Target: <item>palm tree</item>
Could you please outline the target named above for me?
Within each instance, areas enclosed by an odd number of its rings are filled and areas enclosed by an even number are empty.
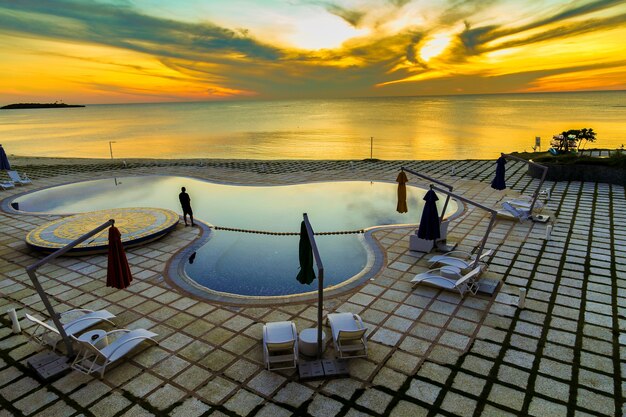
[[[581,129],[577,136],[578,141],[578,150],[580,150],[580,146],[583,140],[585,141],[584,145],[586,145],[589,141],[590,142],[592,143],[596,141],[596,132],[594,132],[592,128],[586,129],[588,128],[584,128],[582,129]],[[584,146],[583,147],[584,150]]]

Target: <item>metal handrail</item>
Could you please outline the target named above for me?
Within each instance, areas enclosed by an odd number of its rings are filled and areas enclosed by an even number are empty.
[[[54,252],[44,258],[38,262],[25,268],[31,280],[50,316],[62,338],[67,350],[67,355],[71,357],[74,353],[71,341],[66,332],[60,320],[60,314],[56,313],[38,279],[36,272],[37,269],[64,254],[79,244],[109,227],[115,224],[115,219],[111,219],[106,222]]]
[[[467,198],[443,189],[433,185],[431,185],[430,188],[448,195],[448,197],[454,197],[454,198],[482,209],[488,212],[491,216],[489,224],[486,230],[485,235],[482,240],[480,247],[476,255],[476,259],[474,263],[473,268],[478,267],[481,255],[483,251],[486,244],[487,239],[496,221],[497,211],[493,209],[481,204]]]
[[[322,355],[322,331],[323,309],[323,290],[324,268],[315,239],[315,235],[309,220],[307,213],[303,213],[303,218],[314,257],[318,270],[318,323],[317,346],[317,354],[318,360]]]
[[[404,167],[400,167],[402,171],[406,171],[412,174],[427,180],[433,183],[438,184],[442,186],[447,188],[451,193],[453,190],[453,186],[446,183],[440,180],[431,177],[425,174],[420,173]],[[440,223],[443,222],[444,217],[450,198],[449,194],[445,200],[440,219]]]

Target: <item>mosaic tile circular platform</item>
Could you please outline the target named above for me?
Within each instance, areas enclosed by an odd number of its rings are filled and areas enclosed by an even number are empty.
[[[95,211],[70,216],[47,223],[28,233],[26,243],[32,248],[46,252],[51,252],[61,248],[104,223],[110,219],[115,219],[115,226],[119,229],[122,236],[122,241],[125,247],[134,246],[157,239],[170,231],[175,227],[179,220],[178,214],[170,210],[155,208],[121,208]],[[108,228],[97,235],[78,245],[68,253],[72,254],[89,254],[107,251],[108,243]]]

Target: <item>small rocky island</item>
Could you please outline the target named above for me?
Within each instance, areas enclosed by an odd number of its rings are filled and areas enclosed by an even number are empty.
[[[54,102],[56,103],[19,103],[7,105],[0,108],[1,109],[25,109],[46,108],[63,108],[82,107],[86,107],[83,105],[67,105],[69,104]]]

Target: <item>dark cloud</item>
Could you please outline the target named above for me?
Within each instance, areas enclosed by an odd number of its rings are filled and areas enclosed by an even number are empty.
[[[440,25],[451,25],[463,20],[487,8],[498,1],[496,0],[483,0],[479,1],[473,0],[448,0],[446,7],[439,16],[438,21]]]
[[[485,48],[486,51],[504,49],[541,42],[549,40],[554,40],[562,38],[566,38],[600,30],[608,30],[617,27],[623,26],[626,22],[626,14],[600,19],[590,19],[580,22],[565,24],[559,26],[534,35],[502,43],[492,48]]]
[[[400,8],[407,4],[411,2],[411,0],[388,0],[389,3],[394,6]]]
[[[573,18],[583,16],[587,14],[610,8],[623,3],[623,0],[599,0],[561,11],[546,18],[536,20],[525,25],[513,27],[506,27],[495,25],[480,27],[472,29],[467,23],[466,29],[460,36],[461,41],[468,51],[473,51],[478,53],[483,50],[482,46],[487,43],[503,37],[522,33],[529,30],[536,29]],[[613,18],[596,20],[596,28],[601,28],[601,22],[605,21],[607,25],[614,26]],[[558,31],[554,31],[554,36],[558,36]],[[551,38],[546,35],[543,40]],[[622,23],[626,23],[621,16]]]
[[[366,13],[361,11],[351,9],[347,9],[336,4],[329,3],[325,7],[328,12],[335,15],[340,17],[354,27],[358,27],[361,23]]]
[[[53,38],[71,41],[88,42],[118,47],[161,56],[209,55],[218,52],[236,52],[252,59],[278,59],[281,55],[280,50],[271,46],[263,44],[249,37],[240,29],[234,31],[209,23],[187,23],[145,15],[125,4],[109,5],[98,3],[86,3],[68,0],[57,0],[53,2],[45,0],[0,0],[0,31],[19,33],[46,38]]]
[[[563,10],[546,18],[536,20],[525,25],[510,27],[506,27],[499,25],[492,25],[473,28],[465,21],[466,28],[457,38],[456,42],[449,52],[449,58],[451,62],[464,61],[467,57],[481,54],[487,52],[552,40],[574,36],[590,32],[609,29],[626,24],[626,14],[602,18],[596,18],[573,22],[566,22],[569,18],[579,17],[624,3],[623,1],[611,0],[600,0],[572,8]],[[516,39],[496,44],[489,44],[510,35],[519,35]],[[535,29],[540,29],[547,26],[546,30],[524,37],[522,36],[524,32]],[[559,22],[563,23],[555,27]]]

